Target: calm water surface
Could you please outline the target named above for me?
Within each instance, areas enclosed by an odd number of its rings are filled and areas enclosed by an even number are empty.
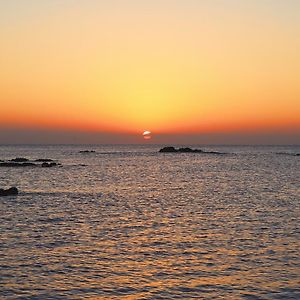
[[[299,237],[300,157],[291,155],[300,152],[300,147],[200,147],[204,149],[232,153],[228,155],[190,154],[158,154],[159,146],[108,146],[0,146],[0,160],[17,157],[57,159],[64,166],[52,168],[0,168],[0,187],[16,186],[21,190],[18,197],[0,197],[0,299],[300,299]],[[96,153],[80,154],[79,150],[94,149]]]

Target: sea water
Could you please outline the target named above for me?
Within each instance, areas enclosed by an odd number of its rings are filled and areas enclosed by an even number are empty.
[[[294,154],[300,153],[300,146],[271,147],[203,146],[198,148],[229,153],[225,155],[190,153],[157,153],[161,146],[152,145],[52,146],[0,146],[0,159],[6,160],[18,157],[25,157],[30,159],[49,158],[57,160],[62,166],[47,168],[30,167],[18,168],[0,167],[0,188],[19,187],[19,196],[0,198],[0,299],[300,299],[299,237],[300,157]],[[78,152],[85,149],[97,151],[84,154]]]

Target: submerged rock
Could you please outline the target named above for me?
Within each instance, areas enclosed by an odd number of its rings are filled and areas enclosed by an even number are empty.
[[[159,150],[159,152],[164,153],[195,153],[212,154],[226,154],[224,153],[213,151],[204,151],[200,149],[194,149],[188,148],[190,147],[175,149],[177,148],[173,147],[168,146],[170,147],[165,147]]]
[[[15,187],[11,187],[11,188],[4,190],[6,189],[0,189],[0,196],[6,196],[17,195],[18,193],[18,189]]]

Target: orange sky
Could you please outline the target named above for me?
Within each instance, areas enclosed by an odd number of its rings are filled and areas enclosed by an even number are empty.
[[[1,101],[0,127],[19,127],[85,130],[90,131],[128,133],[140,133],[147,129],[158,134],[171,133],[195,133],[274,130],[300,132],[300,1],[260,0],[247,1],[227,0],[198,1],[194,0],[113,1],[72,1],[68,0],[22,1],[13,0],[0,2],[0,97]]]

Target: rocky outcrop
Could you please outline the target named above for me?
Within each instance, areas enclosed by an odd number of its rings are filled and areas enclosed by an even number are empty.
[[[192,149],[188,147],[184,148],[180,148],[176,149],[175,147],[172,147],[168,146],[170,147],[165,147],[159,150],[160,153],[194,153],[211,154],[217,154],[221,155],[222,154],[226,154],[224,153],[213,151],[204,151],[200,149]]]
[[[54,161],[54,160],[46,158],[41,159],[37,159],[33,161],[26,158],[17,158],[9,160],[5,161],[0,161],[0,167],[17,167],[15,168],[24,167],[40,167],[47,168],[51,167],[60,166],[61,164]]]
[[[6,189],[0,189],[0,196],[8,196],[17,195],[18,193],[18,189],[15,187],[11,187],[11,188],[4,190]]]
[[[165,147],[161,149],[160,148],[159,152],[164,153],[174,153],[179,151],[177,150],[173,147]]]

